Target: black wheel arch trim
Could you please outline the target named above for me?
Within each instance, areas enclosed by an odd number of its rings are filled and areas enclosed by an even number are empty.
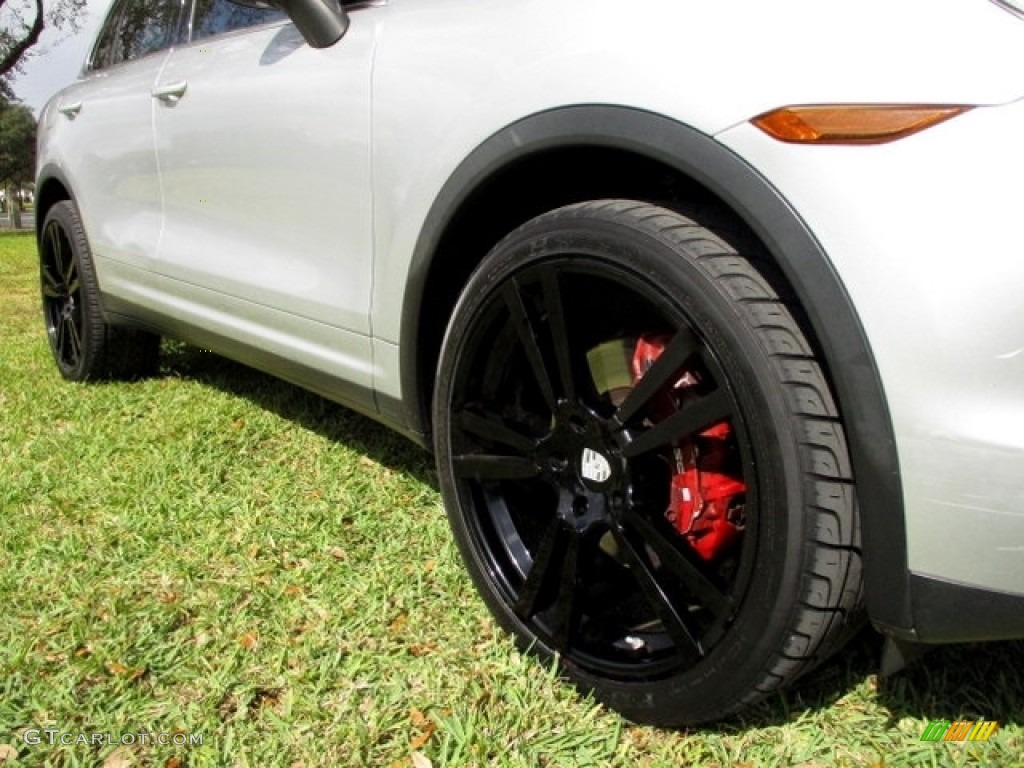
[[[741,217],[771,252],[800,301],[824,355],[842,413],[853,460],[861,516],[867,609],[872,622],[888,631],[914,635],[902,491],[895,440],[886,398],[870,346],[853,304],[822,246],[781,194],[749,164],[710,136],[663,116],[633,108],[599,105],[580,105],[534,114],[502,129],[483,142],[452,173],[432,205],[414,251],[406,283],[401,326],[401,381],[406,424],[413,433],[428,435],[430,402],[420,382],[433,379],[435,371],[420,371],[418,333],[421,307],[432,260],[447,229],[463,205],[503,169],[538,152],[565,147],[609,147],[653,159],[701,184]]]
[[[1004,592],[961,583],[915,572],[910,574],[910,586],[914,617],[913,632],[891,631],[892,636],[903,641],[934,644],[1011,640],[1024,637],[1024,594]]]
[[[78,207],[72,188],[62,170],[56,165],[49,163],[40,169],[37,174],[35,187],[37,191],[36,196],[36,210],[35,225],[37,241],[41,235],[44,220],[49,208],[54,204],[62,199],[69,199]],[[54,183],[58,184],[67,195],[52,197],[50,193]]]

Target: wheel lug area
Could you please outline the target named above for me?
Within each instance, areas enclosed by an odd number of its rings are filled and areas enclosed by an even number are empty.
[[[573,413],[568,418],[567,422],[569,430],[575,434],[582,436],[587,434],[588,428],[587,420],[580,414]]]
[[[573,515],[577,518],[582,518],[587,514],[589,507],[589,501],[587,497],[582,495],[577,495],[573,501],[572,508]]]
[[[627,505],[628,485],[630,481],[628,463],[621,455],[621,450],[605,419],[581,402],[561,401],[552,415],[550,430],[541,447],[538,465],[560,494],[558,516],[567,527],[582,532],[596,526],[608,526],[621,516]]]
[[[571,468],[570,462],[565,456],[558,454],[549,455],[544,463],[550,473],[557,476],[563,476],[569,473]]]
[[[609,520],[607,499],[603,495],[579,488],[575,490],[563,490],[559,507],[558,516],[565,526],[582,534],[597,525],[607,525]]]

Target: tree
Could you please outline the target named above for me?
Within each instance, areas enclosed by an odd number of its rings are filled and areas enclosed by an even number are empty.
[[[23,185],[34,178],[36,126],[36,121],[30,108],[22,104],[9,101],[0,95],[0,187],[5,188],[12,228],[20,228],[20,191]]]
[[[77,30],[85,13],[86,0],[0,0],[0,96],[10,96],[8,80],[13,73],[20,71],[20,67],[32,53],[32,48],[38,43],[43,30],[47,28]]]

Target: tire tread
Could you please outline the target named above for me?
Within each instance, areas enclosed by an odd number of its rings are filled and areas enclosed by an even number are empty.
[[[674,251],[698,269],[748,336],[752,335],[782,395],[802,473],[802,527],[799,534],[800,549],[787,575],[796,585],[786,605],[783,628],[773,627],[771,646],[759,648],[759,661],[727,700],[692,702],[674,712],[671,707],[653,713],[649,703],[631,699],[629,693],[613,696],[615,708],[646,723],[668,726],[687,725],[726,717],[765,698],[808,672],[838,649],[860,628],[864,618],[861,540],[852,466],[839,411],[813,345],[813,337],[801,326],[802,310],[776,276],[770,258],[751,233],[719,225],[712,211],[702,211],[691,217],[684,212],[636,200],[597,200],[570,205],[536,217],[508,235],[492,252],[508,254],[519,248],[529,248],[538,234],[571,243],[573,235],[586,225],[589,235],[630,233],[630,242],[656,242],[659,252]]]
[[[749,705],[807,673],[842,646],[863,623],[863,588],[860,528],[856,510],[851,463],[838,410],[824,374],[793,312],[751,262],[718,236],[682,214],[645,203],[626,201],[603,201],[572,206],[583,216],[600,211],[610,214],[622,224],[667,241],[687,253],[716,284],[758,336],[765,351],[774,364],[786,392],[792,416],[799,420],[803,436],[801,442],[811,522],[804,535],[804,566],[796,609],[790,619],[788,636],[763,669],[763,677],[742,705]]]

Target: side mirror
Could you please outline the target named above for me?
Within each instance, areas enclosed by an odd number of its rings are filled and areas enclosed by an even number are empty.
[[[337,0],[273,0],[273,4],[279,7],[287,14],[308,44],[314,48],[327,48],[337,42],[346,32],[349,24],[347,13]]]

